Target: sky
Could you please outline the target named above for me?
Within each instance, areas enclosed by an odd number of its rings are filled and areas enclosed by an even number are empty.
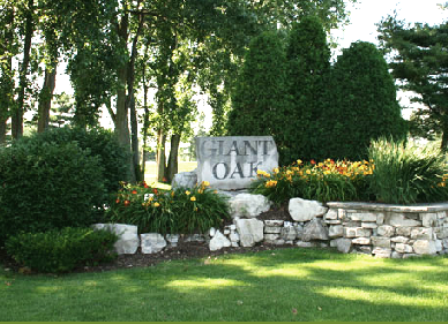
[[[339,45],[334,54],[339,55],[343,48],[349,47],[351,43],[359,40],[366,41],[378,44],[376,26],[383,18],[393,14],[395,9],[398,19],[411,23],[418,22],[431,24],[429,25],[439,24],[447,20],[448,16],[448,10],[442,11],[437,5],[447,0],[359,0],[356,4],[349,5],[348,8],[350,12],[350,22],[347,26],[338,29],[331,32],[332,37],[336,38]],[[55,93],[65,92],[72,93],[68,76],[63,73],[60,68]],[[206,115],[205,124],[211,125],[211,113],[209,108],[206,104],[206,100],[202,99],[198,104],[198,108]],[[407,95],[400,92],[397,97],[403,107],[411,107]],[[403,109],[403,118],[409,118],[412,109]],[[108,126],[112,126],[111,121],[104,117],[103,122]]]
[[[350,23],[348,26],[332,31],[332,37],[338,37],[339,48],[344,48],[349,47],[351,43],[359,40],[372,42],[377,44],[377,28],[375,24],[379,23],[383,17],[394,14],[394,10],[396,10],[398,19],[411,23],[418,22],[431,24],[439,24],[447,19],[448,11],[444,11],[439,8],[437,4],[445,2],[442,0],[358,0],[358,3],[349,6],[350,13]]]
[[[378,36],[376,24],[389,15],[393,15],[396,10],[398,20],[404,20],[408,23],[414,23],[418,22],[433,25],[439,24],[447,20],[448,16],[448,10],[441,10],[438,6],[444,0],[359,0],[358,3],[349,6],[350,13],[350,21],[349,25],[336,30],[332,30],[331,35],[336,38],[339,45],[334,54],[339,55],[343,48],[349,48],[351,43],[359,40],[371,42],[378,45],[377,35]],[[409,107],[402,110],[402,114],[405,119],[409,119],[413,109],[417,108],[418,104],[410,103],[408,94],[399,91],[396,96],[402,107]]]

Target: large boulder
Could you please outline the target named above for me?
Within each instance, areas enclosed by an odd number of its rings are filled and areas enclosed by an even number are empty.
[[[324,224],[323,221],[319,219],[313,219],[305,226],[303,232],[301,236],[301,240],[303,241],[320,240],[329,240],[328,229]]]
[[[240,236],[240,245],[243,247],[251,247],[255,245],[255,243],[259,242],[263,240],[263,222],[259,220],[255,219],[238,219],[234,220],[237,230]]]
[[[268,198],[262,195],[244,194],[240,194],[229,199],[229,203],[232,218],[240,217],[238,218],[254,218],[270,209],[270,203]]]
[[[192,188],[196,185],[197,181],[197,175],[195,171],[190,171],[192,172],[184,172],[176,174],[175,175],[172,181],[172,188],[181,188],[179,187],[186,188]]]
[[[219,250],[225,247],[230,247],[231,245],[231,241],[224,235],[218,230],[217,230],[215,234],[211,240],[210,239],[209,247],[210,251],[214,251]]]
[[[300,198],[292,198],[289,202],[289,212],[292,218],[296,221],[302,222],[311,220],[317,217],[321,217],[327,212],[328,208],[324,207],[321,203],[317,201],[307,200]]]
[[[160,252],[161,250],[167,246],[167,243],[162,235],[157,233],[149,233],[147,234],[142,234],[140,235],[141,239],[141,250],[143,254],[152,254]]]
[[[140,241],[137,233],[138,230],[137,226],[124,224],[96,224],[92,226],[95,229],[105,229],[116,234],[118,237],[118,239],[114,246],[115,250],[118,255],[127,254],[135,254],[140,244]]]

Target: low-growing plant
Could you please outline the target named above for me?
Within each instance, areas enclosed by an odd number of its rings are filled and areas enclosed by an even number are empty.
[[[110,222],[118,222],[137,225],[140,233],[156,232],[161,234],[174,233],[204,233],[211,227],[219,227],[223,224],[224,220],[230,217],[225,197],[221,195],[215,190],[209,189],[209,183],[205,182],[197,185],[193,188],[178,188],[171,190],[162,190],[150,187],[144,182],[139,185],[124,184],[118,193],[115,202],[107,212],[106,217]]]
[[[369,195],[367,191],[368,185],[368,178],[373,172],[373,166],[367,161],[358,162],[342,161],[336,161],[328,159],[323,162],[316,163],[313,159],[308,163],[303,165],[301,160],[299,160],[291,166],[276,168],[270,173],[260,170],[258,172],[257,177],[252,186],[252,191],[266,196],[272,201],[277,204],[285,203],[289,198],[300,197],[306,199],[318,200],[322,202],[333,201],[347,201],[354,200],[369,199]]]
[[[446,201],[448,198],[448,188],[445,183],[448,177],[448,167],[445,153],[441,152],[435,143],[429,143],[423,146],[413,141],[408,141],[407,143],[390,141],[383,138],[372,143],[369,149],[369,157],[375,161],[375,170],[372,176],[370,186],[378,202],[390,203],[407,204],[423,202],[429,202]]]
[[[5,244],[8,255],[21,265],[39,272],[52,273],[68,272],[81,265],[92,265],[112,260],[117,256],[113,251],[114,244],[118,239],[117,235],[106,230],[94,230],[90,228],[72,228],[68,227],[60,230],[53,230],[43,233],[23,233],[9,237]]]

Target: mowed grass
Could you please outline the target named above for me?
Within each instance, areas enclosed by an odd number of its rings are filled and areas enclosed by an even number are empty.
[[[330,251],[293,248],[240,255],[224,255],[210,260],[200,259],[168,262],[147,268],[139,268],[100,273],[69,274],[57,277],[46,275],[20,275],[0,270],[0,321],[322,321],[326,320],[355,321],[448,321],[448,258],[444,257],[400,260],[380,259],[353,254],[345,255]]]

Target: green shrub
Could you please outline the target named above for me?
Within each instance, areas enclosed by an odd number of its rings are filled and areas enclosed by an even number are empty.
[[[387,141],[383,138],[371,144],[368,151],[370,158],[374,160],[375,168],[370,184],[371,192],[375,195],[377,202],[405,204],[444,201],[448,200],[448,188],[445,184],[445,179],[448,169],[446,155],[439,150],[434,143],[430,143],[424,146],[420,146],[410,140],[406,145],[402,142]]]
[[[39,137],[33,137],[14,142],[11,146],[0,150],[0,245],[2,245],[7,235],[13,235],[20,232],[44,232],[55,228],[89,226],[97,220],[97,211],[103,202],[104,190],[102,175],[103,169],[97,156],[91,156],[89,151],[80,149],[75,142],[61,145],[42,141]]]
[[[282,124],[282,133],[284,137],[284,147],[279,148],[281,165],[288,165],[299,158],[305,160],[325,158],[321,150],[326,146],[321,139],[322,126],[320,124],[322,119],[330,122],[334,117],[330,115],[324,115],[324,108],[327,98],[326,93],[328,85],[328,76],[330,68],[330,49],[327,43],[327,37],[319,17],[302,17],[299,23],[293,25],[290,35],[286,53],[289,66],[288,73],[288,91],[292,99],[292,108],[288,116],[288,121]]]
[[[252,191],[258,194],[262,194],[278,205],[285,203],[290,199],[296,197],[324,202],[335,201],[370,200],[367,192],[368,180],[372,173],[373,167],[366,161],[361,162],[335,161],[328,159],[323,162],[317,163],[313,160],[308,164],[302,165],[299,159],[299,165],[295,165],[274,169],[272,173],[268,173],[263,171],[259,171],[257,180],[252,184]]]
[[[62,144],[75,141],[82,150],[90,150],[91,156],[97,156],[104,169],[103,173],[104,185],[108,193],[115,193],[120,187],[119,182],[127,179],[128,174],[129,153],[124,148],[120,146],[113,132],[100,128],[88,130],[81,128],[73,128],[66,127],[62,128],[52,129],[38,135],[44,142],[53,142],[58,144]]]
[[[283,131],[284,121],[284,116],[290,114],[290,100],[287,92],[286,57],[283,44],[280,39],[279,35],[273,32],[265,32],[253,39],[250,43],[240,75],[236,83],[235,90],[232,94],[232,109],[229,114],[228,127],[229,135],[240,136],[244,135],[250,136],[273,135],[279,149],[283,147],[284,137]]]
[[[20,264],[38,272],[45,272],[52,273],[67,272],[78,266],[96,264],[100,262],[109,261],[115,257],[113,250],[114,244],[118,238],[115,234],[105,230],[95,230],[87,228],[72,228],[68,227],[61,230],[54,230],[43,233],[24,233],[9,237],[6,243],[6,250],[9,255]]]
[[[367,158],[367,150],[372,140],[377,139],[382,136],[391,136],[400,140],[406,138],[407,126],[401,115],[401,109],[396,99],[396,87],[393,78],[389,72],[387,63],[381,53],[374,44],[363,42],[352,43],[349,49],[343,49],[343,54],[339,56],[332,72],[331,82],[326,86],[329,91],[325,94],[330,96],[325,107],[319,131],[321,135],[318,143],[327,158],[356,160]]]
[[[164,191],[154,188],[150,188],[145,184],[138,186],[125,185],[119,192],[115,202],[107,212],[106,217],[110,222],[116,222],[137,225],[140,233],[156,232],[161,234],[172,233],[204,233],[211,227],[220,227],[224,219],[229,218],[228,206],[224,197],[220,195],[215,191],[210,189],[204,183],[188,190],[180,188],[169,191]]]

